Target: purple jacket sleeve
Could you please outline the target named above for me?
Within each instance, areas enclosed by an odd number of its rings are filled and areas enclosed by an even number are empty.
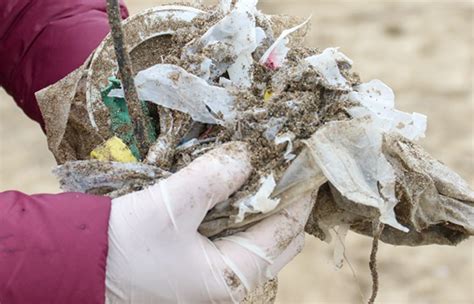
[[[105,0],[0,0],[0,83],[29,117],[43,125],[43,119],[33,93],[51,84],[55,83],[80,66],[102,40],[109,31]],[[122,18],[128,17],[128,13],[122,1]]]
[[[40,304],[67,303],[71,304],[94,303],[103,304],[105,300],[105,272],[108,244],[108,224],[111,202],[109,198],[72,193],[53,195],[38,195],[30,196],[17,192],[0,193],[0,303],[19,304],[33,303]]]

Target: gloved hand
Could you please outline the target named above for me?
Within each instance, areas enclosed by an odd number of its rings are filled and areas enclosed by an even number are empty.
[[[209,209],[226,199],[244,184],[252,170],[246,146],[241,143],[230,143],[222,146],[197,159],[184,169],[148,189],[113,200],[109,229],[109,248],[106,273],[106,303],[236,303],[242,300],[248,292],[275,276],[296,255],[301,251],[304,244],[304,226],[312,206],[310,197],[298,198],[291,206],[238,234],[212,241],[198,233],[197,229]]]

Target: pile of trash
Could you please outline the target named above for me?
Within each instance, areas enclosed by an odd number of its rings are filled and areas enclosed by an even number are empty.
[[[257,0],[223,1],[216,7],[162,6],[153,8],[127,19],[123,25],[136,76],[135,83],[146,119],[144,123],[148,150],[144,151],[134,135],[131,120],[117,73],[113,42],[110,34],[81,67],[59,82],[36,94],[45,120],[49,146],[59,165],[55,172],[64,190],[106,195],[115,197],[144,188],[177,171],[216,146],[229,141],[244,141],[250,144],[254,173],[249,182],[233,197],[210,211],[199,231],[210,238],[234,233],[284,208],[296,196],[315,192],[318,198],[305,231],[329,242],[335,230],[343,236],[349,229],[370,236],[374,234],[374,222],[386,225],[380,237],[381,241],[394,244],[415,246],[433,244],[454,245],[474,234],[474,193],[462,178],[413,143],[424,136],[428,120],[423,114],[402,112],[396,109],[394,92],[380,80],[362,82],[357,74],[351,71],[352,61],[337,48],[316,49],[301,46],[310,21],[291,17],[266,15],[255,8]]]

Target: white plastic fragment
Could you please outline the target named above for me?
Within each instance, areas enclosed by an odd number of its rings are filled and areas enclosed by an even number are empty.
[[[204,47],[221,46],[218,52],[219,57],[225,58],[232,57],[236,58],[233,63],[223,62],[213,62],[217,70],[217,74],[220,75],[228,71],[230,80],[238,86],[246,88],[250,87],[252,82],[251,71],[253,62],[252,53],[257,49],[257,33],[254,12],[256,8],[252,6],[255,1],[239,1],[236,5],[235,9],[213,26],[202,36],[200,40]],[[216,57],[211,59],[219,61]]]
[[[139,72],[135,78],[135,83],[138,93],[140,99],[152,102],[164,107],[190,114],[194,121],[211,124],[222,124],[225,122],[232,122],[235,117],[235,113],[233,109],[234,101],[234,97],[227,92],[224,88],[209,85],[206,81],[186,71],[179,66],[167,64],[159,64]],[[116,90],[111,91],[109,96],[114,97],[123,97],[123,89]]]
[[[257,46],[260,46],[262,43],[267,37],[267,35],[263,28],[259,27],[256,27],[256,40]]]
[[[200,143],[199,139],[195,138],[192,139],[182,144],[177,147],[176,146],[176,150],[181,151],[191,148],[200,144]]]
[[[159,138],[150,148],[146,157],[146,163],[149,164],[156,164],[167,150],[168,150],[169,144],[164,138]]]
[[[338,51],[338,48],[326,48],[321,54],[309,57],[305,59],[322,77],[324,82],[329,88],[343,90],[350,90],[351,88],[349,83],[342,75],[339,68],[338,64],[342,64],[349,67],[352,65],[352,61],[348,57],[342,53]]]
[[[221,11],[225,14],[229,13],[231,9],[232,1],[233,0],[220,0],[219,4]]]
[[[199,64],[195,64],[195,63],[190,66],[190,68],[197,71],[196,76],[197,76],[207,81],[208,81],[211,75],[211,72],[212,60],[206,58]]]
[[[284,154],[284,159],[288,162],[296,158],[296,155],[292,153],[293,151],[293,141],[295,138],[295,134],[291,132],[287,132],[275,138],[275,144],[278,145],[282,144],[286,142],[287,142],[287,146],[286,150]]]
[[[395,183],[396,179],[394,170],[382,152],[382,140],[383,130],[379,124],[368,119],[354,119],[350,121],[343,121],[329,122],[316,132],[307,143],[317,163],[333,186],[345,197],[352,202],[376,208],[380,211],[380,221],[404,232],[408,232],[407,228],[398,223],[395,216],[394,208],[398,201],[395,195]]]
[[[288,118],[282,117],[271,117],[268,122],[267,124],[267,128],[264,132],[263,135],[267,140],[271,141],[275,140],[276,136],[280,131],[283,126],[286,122]]]
[[[238,203],[239,212],[236,218],[236,223],[239,223],[243,221],[247,213],[267,213],[273,210],[279,205],[280,199],[271,199],[270,197],[272,193],[275,188],[276,184],[273,173],[263,178],[260,181],[260,187],[256,194],[250,197],[248,197],[239,202]]]
[[[247,11],[251,13],[251,14],[255,14],[257,12],[257,8],[258,0],[238,0],[235,5],[235,9],[239,9]]]
[[[131,185],[142,183],[148,181],[155,181],[162,177],[168,177],[170,173],[159,168],[142,163],[133,163],[107,162],[95,160],[83,160],[68,162],[55,168],[53,172],[58,179],[61,185],[61,189],[65,191],[87,193],[93,189],[107,188],[111,189],[110,192],[126,188]]]
[[[364,108],[355,107],[348,110],[351,115],[356,118],[368,116],[375,120],[380,120],[385,132],[396,132],[408,139],[415,140],[425,137],[425,133],[427,126],[427,116],[417,113],[409,114],[395,109],[395,96],[391,88],[379,80],[373,80],[360,85],[354,88],[354,90],[348,94],[349,101],[359,102]]]
[[[289,41],[288,36],[295,32],[303,27],[310,21],[311,17],[309,17],[306,21],[301,24],[290,29],[284,30],[274,43],[270,47],[264,54],[259,62],[262,66],[263,65],[272,70],[274,70],[282,66],[285,59],[289,51],[287,45]]]

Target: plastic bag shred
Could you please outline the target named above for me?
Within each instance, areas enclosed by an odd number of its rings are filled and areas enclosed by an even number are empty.
[[[220,87],[210,85],[202,79],[194,75],[189,73],[179,66],[166,64],[159,64],[138,73],[135,78],[135,82],[140,99],[152,102],[164,107],[190,114],[194,121],[211,124],[222,124],[226,121],[231,122],[235,117],[235,113],[232,108],[234,104],[234,97],[228,93],[228,91]],[[123,90],[119,90],[112,90],[109,95],[111,97],[124,97]]]

